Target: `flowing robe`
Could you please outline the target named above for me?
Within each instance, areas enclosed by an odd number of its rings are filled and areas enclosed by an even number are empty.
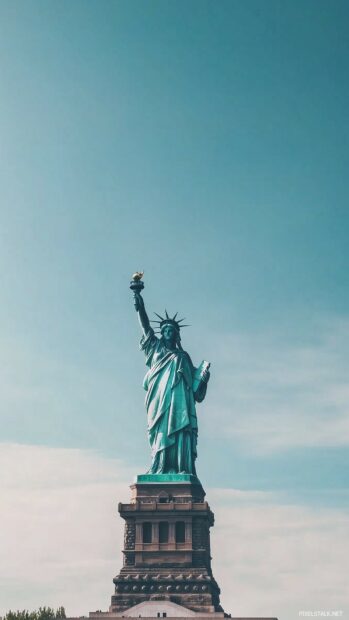
[[[193,384],[195,369],[188,354],[180,349],[171,350],[167,349],[163,341],[155,336],[154,332],[151,328],[146,335],[141,338],[140,347],[144,352],[146,357],[146,364],[149,368],[144,379],[143,386],[147,393],[145,401],[148,419],[148,435],[152,453],[152,462],[149,473],[188,473],[195,474],[195,466],[197,435],[197,422]]]

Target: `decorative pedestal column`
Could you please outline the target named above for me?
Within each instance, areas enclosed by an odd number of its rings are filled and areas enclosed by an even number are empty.
[[[170,601],[195,612],[206,613],[223,612],[219,602],[220,590],[212,575],[210,549],[210,528],[214,522],[214,515],[205,499],[205,493],[197,477],[187,474],[157,474],[139,476],[131,487],[132,493],[130,504],[119,504],[120,515],[125,520],[124,553],[124,564],[119,574],[114,579],[115,593],[112,597],[110,612],[119,614],[140,603],[147,601]]]

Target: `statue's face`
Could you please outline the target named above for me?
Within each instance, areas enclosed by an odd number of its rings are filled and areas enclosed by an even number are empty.
[[[172,325],[168,324],[163,327],[162,331],[162,335],[166,343],[173,345],[175,341],[176,334],[175,329]]]

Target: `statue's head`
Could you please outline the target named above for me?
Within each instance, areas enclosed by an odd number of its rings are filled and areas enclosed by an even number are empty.
[[[170,322],[165,322],[161,328],[161,335],[165,342],[165,344],[169,344],[171,346],[177,345],[180,341],[180,337],[179,330],[173,323],[169,321]]]
[[[180,347],[180,327],[185,327],[187,326],[180,323],[185,319],[176,320],[177,312],[172,319],[170,317],[165,309],[165,319],[156,313],[155,313],[160,319],[154,322],[158,323],[158,327],[165,343],[171,346],[176,346]]]

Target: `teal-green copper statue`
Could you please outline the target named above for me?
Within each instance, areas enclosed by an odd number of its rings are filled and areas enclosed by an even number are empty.
[[[130,287],[134,293],[134,303],[143,332],[140,345],[146,356],[146,364],[149,368],[145,376],[143,385],[147,393],[145,401],[148,419],[148,435],[151,448],[152,460],[148,474],[184,473],[196,475],[195,465],[197,440],[197,420],[195,403],[204,401],[210,375],[209,370],[210,363],[203,362],[199,368],[195,368],[188,353],[182,349],[180,336],[181,322],[176,320],[177,314],[171,319],[165,311],[165,319],[158,315],[158,320],[160,339],[156,336],[150,324],[141,293],[144,286],[141,280],[143,272],[135,272]]]

